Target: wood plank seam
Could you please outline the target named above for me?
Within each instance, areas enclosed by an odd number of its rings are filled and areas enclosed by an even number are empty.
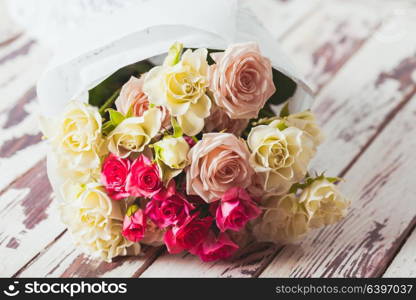
[[[57,241],[67,232],[67,229],[65,229],[51,241],[40,251],[36,254],[23,266],[12,275],[11,278],[15,278],[19,276],[19,274],[23,272],[30,264],[44,252],[46,251]]]
[[[392,252],[391,258],[386,264],[384,268],[380,270],[379,274],[377,274],[377,276],[382,277],[390,266],[397,255],[402,249],[408,240],[412,233],[416,232],[416,216],[408,227],[403,233],[400,238],[401,242],[399,246],[395,250],[393,254]]]

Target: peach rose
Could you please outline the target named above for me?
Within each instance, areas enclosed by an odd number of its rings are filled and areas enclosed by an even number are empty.
[[[217,106],[215,106],[211,109],[211,113],[209,117],[205,119],[205,123],[204,132],[218,132],[222,131],[234,134],[239,137],[243,131],[247,126],[249,122],[249,119],[231,119],[223,109]]]
[[[144,79],[147,73],[145,73],[139,78],[132,76],[122,87],[119,95],[115,102],[116,108],[121,113],[126,116],[130,109],[133,115],[138,117],[143,116],[144,112],[149,109],[149,101],[147,95],[143,91],[143,87]],[[162,106],[157,106],[162,112],[162,127],[167,129],[170,125],[170,115],[167,109]]]
[[[208,203],[218,200],[229,189],[235,187],[247,188],[251,183],[252,176],[254,175],[254,171],[249,164],[249,158],[250,154],[246,143],[232,134],[228,133],[208,133],[203,135],[202,139],[192,148],[188,154],[188,158],[191,164],[186,173],[187,183],[187,195],[198,195]]]
[[[275,93],[276,89],[273,82],[272,67],[269,59],[261,55],[259,47],[256,43],[245,43],[243,44],[236,44],[230,47],[224,52],[212,53],[211,56],[216,64],[212,65],[209,72],[210,88],[213,93],[215,103],[220,107],[224,108],[229,117],[235,119],[245,119],[256,118],[260,110],[265,104],[268,99]]]

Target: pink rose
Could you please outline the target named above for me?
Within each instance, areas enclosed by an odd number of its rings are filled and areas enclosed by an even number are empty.
[[[147,73],[145,73],[139,78],[132,76],[122,87],[119,95],[115,102],[116,107],[118,111],[125,115],[131,110],[134,116],[143,116],[144,112],[149,109],[149,101],[147,95],[143,91],[143,87],[144,79]],[[162,127],[166,128],[170,127],[170,115],[167,109],[162,106],[157,106],[162,112]]]
[[[213,93],[215,103],[224,109],[230,118],[235,119],[245,119],[256,118],[260,110],[264,106],[266,102],[276,91],[273,81],[272,67],[269,59],[261,55],[259,47],[256,43],[245,43],[231,46],[224,52],[212,53],[211,56],[216,64],[212,65],[209,72],[210,88]]]
[[[173,225],[179,226],[183,224],[185,220],[189,217],[191,212],[195,208],[192,204],[188,202],[184,195],[176,191],[175,181],[171,180],[166,190],[163,190],[157,194],[153,196],[152,200],[147,204],[146,209],[146,215],[159,227],[164,228]]]
[[[152,163],[149,158],[142,154],[132,163],[127,180],[126,190],[133,196],[138,197],[145,197],[149,198],[159,192],[163,186],[161,179],[160,172],[157,165]]]
[[[221,198],[224,193],[233,187],[247,188],[251,183],[252,178],[254,171],[249,164],[249,159],[250,153],[244,140],[238,138],[232,134],[226,133],[208,133],[203,135],[202,139],[189,151],[188,158],[191,163],[186,172],[187,186],[187,195],[198,195],[208,203],[215,201]]]
[[[132,242],[139,242],[144,237],[146,226],[146,219],[143,210],[135,208],[137,209],[131,216],[125,215],[124,221],[123,224],[123,228],[122,235]]]
[[[106,189],[107,192],[110,197],[115,200],[120,200],[131,195],[125,190],[126,181],[130,168],[130,161],[127,159],[123,159],[111,153],[104,161],[102,168],[101,176],[101,180]]]
[[[249,123],[249,119],[231,119],[225,111],[224,109],[217,106],[214,106],[211,112],[210,116],[205,119],[205,123],[204,132],[219,132],[221,131],[231,133],[237,135],[235,136],[240,136]]]
[[[261,209],[257,205],[251,198],[250,196],[244,189],[236,187],[229,190],[224,194],[216,210],[216,222],[219,229],[223,232],[227,230],[239,231],[246,225],[248,221],[258,217],[261,213]]]
[[[201,259],[202,261],[207,262],[218,260],[226,259],[230,257],[237,251],[239,247],[230,239],[226,233],[220,233],[217,238],[212,231],[210,232],[207,238],[204,242],[200,244],[196,253]]]
[[[178,253],[184,250],[189,250],[195,248],[202,242],[206,239],[210,228],[213,222],[212,217],[199,218],[197,214],[190,217],[179,227],[177,226],[173,227],[166,232],[164,238],[165,243],[170,254],[171,253]]]

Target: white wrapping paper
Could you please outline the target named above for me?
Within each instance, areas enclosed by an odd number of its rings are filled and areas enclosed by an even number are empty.
[[[255,41],[259,43],[262,53],[271,59],[273,67],[294,80],[298,86],[295,94],[290,103],[290,109],[293,113],[311,107],[312,95],[310,88],[293,66],[288,58],[281,50],[279,46],[247,7],[246,1],[230,0],[177,0],[173,1],[163,0],[148,0],[119,10],[115,13],[91,17],[90,21],[82,23],[81,28],[74,28],[62,33],[62,40],[56,54],[49,67],[38,82],[37,90],[43,113],[50,116],[60,112],[68,101],[75,99],[87,101],[87,92],[117,70],[127,65],[165,53],[172,43],[180,41],[188,48],[198,48],[225,49],[228,45],[239,42]]]

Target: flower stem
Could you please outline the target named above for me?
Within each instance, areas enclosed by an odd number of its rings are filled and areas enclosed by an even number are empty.
[[[111,107],[117,98],[119,94],[121,89],[119,87],[111,96],[111,97],[106,100],[103,105],[99,108],[99,113],[102,115],[100,116],[104,116],[105,113],[107,108]]]

